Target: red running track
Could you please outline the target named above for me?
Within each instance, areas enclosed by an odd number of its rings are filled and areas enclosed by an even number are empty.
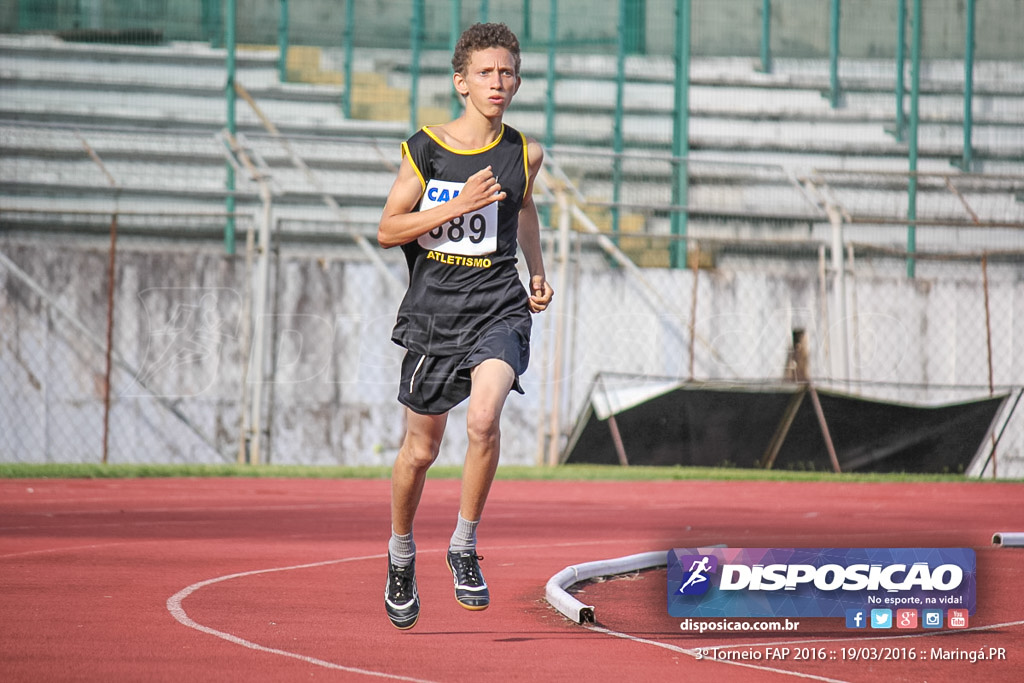
[[[387,622],[382,604],[389,517],[389,481],[238,479],[0,480],[0,675],[6,681],[128,681],[467,680],[616,681],[714,676],[716,680],[961,681],[968,676],[989,681],[1018,681],[1024,662],[1024,549],[991,548],[992,532],[1024,530],[1024,485],[987,483],[875,484],[740,482],[496,482],[479,533],[484,570],[493,595],[490,610],[467,612],[455,603],[443,554],[457,514],[458,481],[429,480],[416,525],[422,616],[414,630],[400,633]],[[601,631],[576,625],[555,612],[544,600],[545,580],[568,565],[648,551],[719,544],[737,547],[972,547],[978,550],[978,609],[969,631],[888,641],[885,646],[968,651],[983,647],[1005,648],[1005,661],[793,661],[755,661],[755,668],[692,656],[697,649],[740,652],[770,646],[837,648],[882,644],[847,632],[841,620],[805,620],[798,632],[763,637],[686,635],[666,613],[664,571],[586,586],[586,600],[595,606]]]

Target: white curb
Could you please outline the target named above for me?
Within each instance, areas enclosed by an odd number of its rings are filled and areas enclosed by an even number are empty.
[[[654,551],[623,557],[596,561],[569,566],[551,577],[546,584],[546,599],[560,613],[580,624],[595,622],[594,606],[584,604],[569,594],[566,589],[577,583],[597,577],[620,574],[667,565],[668,551]]]
[[[997,532],[993,535],[992,542],[994,545],[1004,547],[1024,547],[1024,532]]]

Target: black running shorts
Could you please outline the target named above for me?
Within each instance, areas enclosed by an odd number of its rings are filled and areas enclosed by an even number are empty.
[[[428,415],[443,414],[469,397],[471,389],[471,370],[487,359],[499,359],[511,366],[515,374],[513,389],[519,393],[524,393],[519,382],[520,375],[525,372],[529,361],[529,342],[517,331],[509,326],[499,325],[491,328],[480,337],[475,347],[464,356],[426,356],[410,351],[406,353],[402,365],[398,401],[417,413]]]

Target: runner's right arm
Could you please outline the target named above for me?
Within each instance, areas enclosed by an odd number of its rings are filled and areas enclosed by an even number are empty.
[[[408,243],[413,240],[448,221],[497,201],[505,199],[505,192],[500,191],[500,187],[489,166],[473,174],[467,181],[458,196],[449,201],[424,211],[416,211],[423,189],[420,179],[408,158],[404,157],[395,181],[389,193],[378,228],[378,242],[384,249]]]

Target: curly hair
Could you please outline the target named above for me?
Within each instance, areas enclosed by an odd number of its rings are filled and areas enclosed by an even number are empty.
[[[455,47],[452,60],[453,71],[465,75],[473,53],[477,51],[496,47],[505,48],[510,52],[514,60],[515,72],[518,77],[521,63],[520,45],[516,35],[503,23],[476,23],[462,33]]]

